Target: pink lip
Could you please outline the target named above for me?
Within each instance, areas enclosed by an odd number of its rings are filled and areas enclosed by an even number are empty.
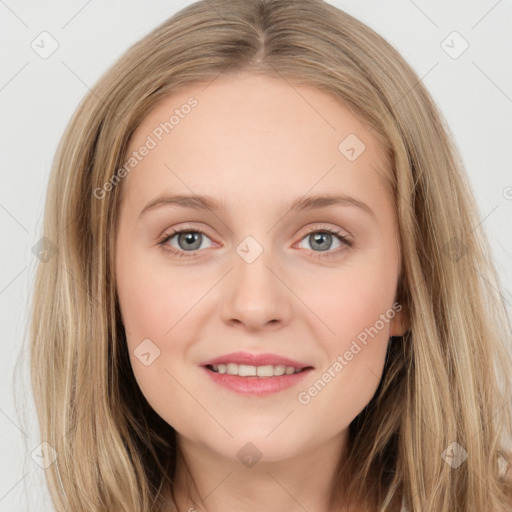
[[[275,354],[268,353],[260,354],[253,354],[245,352],[235,352],[202,362],[200,366],[204,367],[204,370],[212,381],[230,390],[245,395],[264,396],[281,391],[295,385],[312,371],[313,367],[295,360]],[[290,366],[303,371],[289,375],[284,374],[280,376],[266,377],[253,376],[241,377],[237,375],[219,374],[208,368],[209,366],[229,363],[243,364],[254,366],[278,365],[283,366]]]
[[[309,367],[310,365],[275,354],[269,353],[257,354],[253,354],[246,352],[233,352],[235,353],[226,354],[213,359],[201,362],[200,366],[224,364],[232,363],[249,365],[253,366],[278,365],[291,366],[298,369]]]
[[[241,377],[237,375],[221,374],[215,372],[205,367],[203,369],[212,381],[217,384],[237,393],[245,395],[264,396],[284,390],[295,385],[311,372],[312,368],[305,369],[298,373],[287,375],[268,377],[261,377],[255,376]]]

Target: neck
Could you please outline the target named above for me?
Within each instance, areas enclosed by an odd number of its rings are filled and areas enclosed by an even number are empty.
[[[190,441],[178,435],[178,447],[177,476],[174,492],[176,505],[179,512],[218,512],[228,510],[236,510],[240,512],[303,512],[309,510],[328,512],[356,512],[357,508],[342,506],[335,510],[328,508],[336,470],[345,438],[337,436],[309,450],[298,453],[286,460],[269,460],[264,457],[253,465],[244,465],[236,458],[228,458]]]

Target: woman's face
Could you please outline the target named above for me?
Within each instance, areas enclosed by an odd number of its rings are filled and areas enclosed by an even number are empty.
[[[132,367],[140,389],[156,412],[175,429],[182,440],[230,459],[283,460],[331,441],[342,442],[350,423],[372,399],[381,378],[389,337],[405,332],[401,305],[394,304],[400,265],[399,246],[393,200],[382,178],[391,172],[371,133],[346,108],[319,90],[261,76],[242,74],[191,87],[164,100],[141,122],[130,144],[128,172],[120,186],[124,187],[116,241],[116,283]],[[215,374],[206,362],[221,357]],[[305,370],[291,376],[287,366]],[[244,352],[247,359],[231,356],[236,352]]]

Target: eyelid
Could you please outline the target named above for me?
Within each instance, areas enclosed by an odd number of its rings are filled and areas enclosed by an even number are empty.
[[[352,240],[351,235],[347,231],[340,228],[323,223],[318,223],[320,224],[316,224],[310,228],[307,228],[306,232],[304,233],[303,237],[311,233],[316,232],[325,232],[334,233],[341,237],[345,238],[348,240]]]
[[[174,235],[179,234],[186,232],[197,232],[202,234],[206,236],[211,239],[213,238],[207,231],[207,230],[201,227],[191,225],[190,223],[185,225],[178,225],[178,227],[174,227],[167,230],[165,232],[158,240],[158,244],[163,244],[169,239],[173,237]]]

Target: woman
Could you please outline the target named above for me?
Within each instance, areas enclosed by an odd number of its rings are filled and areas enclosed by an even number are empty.
[[[64,135],[54,163],[47,196],[44,236],[58,251],[38,269],[32,327],[32,373],[42,438],[59,454],[46,471],[56,510],[319,510],[332,511],[507,510],[512,501],[505,436],[510,434],[507,313],[493,284],[497,280],[472,193],[452,141],[428,92],[400,55],[369,27],[330,5],[316,0],[243,1],[198,1],[175,15],[127,51],[83,100]]]

